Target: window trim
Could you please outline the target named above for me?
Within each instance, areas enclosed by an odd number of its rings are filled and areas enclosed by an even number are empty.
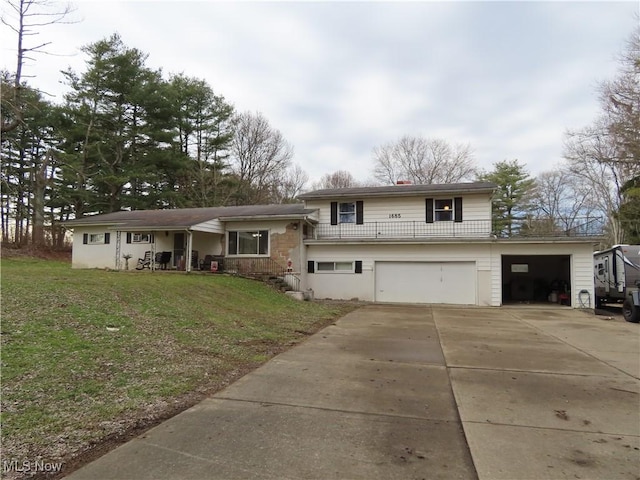
[[[449,198],[434,199],[434,222],[449,222],[454,221],[454,201],[453,197]],[[451,218],[445,219],[439,218],[439,216],[446,213]],[[438,208],[438,202],[449,202],[445,205],[441,208]]]
[[[338,218],[338,224],[357,224],[357,206],[355,201],[353,202],[338,202],[338,212],[337,210]],[[343,221],[342,218],[343,215],[347,215],[352,216],[353,221]],[[347,205],[352,207],[352,211],[343,211],[342,208],[343,205]]]
[[[230,230],[226,232],[226,242],[227,256],[232,257],[269,257],[271,244],[270,237],[270,230],[266,229],[258,229],[244,230],[240,229],[238,230]],[[263,233],[266,234],[266,253],[260,253],[260,238],[258,238],[257,247],[257,253],[238,253],[240,237],[239,233],[250,233],[253,235],[257,234],[261,236]],[[230,244],[232,234],[236,234],[236,238],[235,253],[231,253]]]

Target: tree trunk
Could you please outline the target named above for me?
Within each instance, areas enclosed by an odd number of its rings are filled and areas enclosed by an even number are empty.
[[[32,205],[32,244],[36,247],[41,247],[45,245],[45,234],[44,230],[45,214],[45,195],[47,180],[47,167],[51,158],[51,150],[48,150],[41,164],[34,169]]]

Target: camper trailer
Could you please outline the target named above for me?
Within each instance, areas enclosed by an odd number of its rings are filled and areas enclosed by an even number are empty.
[[[596,307],[606,303],[623,303],[623,313],[625,320],[636,323],[640,322],[640,245],[616,245],[609,249],[594,253],[594,274]]]

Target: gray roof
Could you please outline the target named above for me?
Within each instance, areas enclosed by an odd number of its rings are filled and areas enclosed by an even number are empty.
[[[190,208],[178,209],[122,211],[99,215],[88,216],[65,222],[66,226],[71,227],[89,225],[120,225],[124,227],[158,227],[187,228],[208,221],[221,218],[264,217],[301,217],[314,213],[315,209],[305,209],[303,204],[258,205],[223,207]]]
[[[308,192],[298,196],[299,199],[307,200],[316,199],[343,198],[354,198],[398,196],[432,195],[451,194],[474,193],[492,193],[498,186],[489,182],[471,182],[469,183],[445,184],[411,184],[374,187],[341,188],[333,189],[325,189]]]

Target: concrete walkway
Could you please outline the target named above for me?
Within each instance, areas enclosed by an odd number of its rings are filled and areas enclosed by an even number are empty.
[[[640,470],[640,341],[638,325],[607,321],[568,309],[452,308],[372,305],[357,310],[213,396],[70,475],[70,479],[377,479],[575,479],[639,479]]]

